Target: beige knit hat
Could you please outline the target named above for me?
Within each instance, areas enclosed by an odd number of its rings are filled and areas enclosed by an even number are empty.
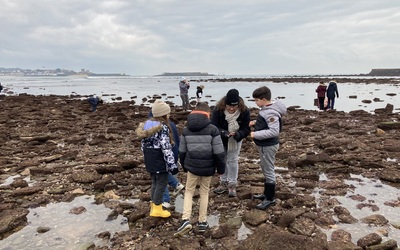
[[[170,113],[171,111],[170,106],[161,100],[156,100],[153,105],[152,110],[153,117],[161,117]]]

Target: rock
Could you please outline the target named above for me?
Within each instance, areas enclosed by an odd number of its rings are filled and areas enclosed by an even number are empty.
[[[375,233],[371,233],[361,238],[357,241],[357,245],[363,248],[370,247],[368,246],[376,245],[382,242],[382,237]]]

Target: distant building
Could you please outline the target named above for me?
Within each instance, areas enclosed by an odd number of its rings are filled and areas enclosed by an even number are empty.
[[[372,69],[370,73],[367,75],[372,76],[400,76],[400,68],[396,68],[398,69]]]

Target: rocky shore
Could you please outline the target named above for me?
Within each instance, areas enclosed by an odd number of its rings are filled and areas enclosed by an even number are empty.
[[[112,218],[112,214],[121,214],[127,218],[130,230],[110,235],[104,232],[96,237],[108,238],[108,246],[89,245],[87,249],[302,249],[397,249],[399,239],[390,235],[395,230],[400,230],[400,221],[391,221],[380,214],[380,208],[358,194],[353,198],[359,201],[360,209],[371,209],[375,213],[358,221],[334,196],[344,196],[354,188],[344,182],[354,174],[378,180],[395,187],[400,188],[400,168],[398,162],[400,158],[400,113],[394,113],[390,105],[371,114],[360,109],[348,113],[336,111],[321,112],[289,107],[281,135],[281,143],[276,162],[278,176],[277,185],[277,204],[264,212],[254,208],[259,202],[251,199],[252,194],[262,192],[263,178],[257,163],[258,155],[256,147],[251,140],[244,140],[241,152],[238,195],[235,199],[211,193],[209,211],[220,214],[220,223],[201,235],[195,229],[186,237],[174,238],[173,234],[179,226],[181,214],[171,208],[172,215],[169,219],[149,218],[149,189],[152,184],[148,174],[144,169],[140,143],[134,132],[138,124],[147,118],[149,108],[129,101],[102,104],[96,112],[91,112],[87,101],[65,96],[20,96],[0,96],[0,184],[10,177],[20,175],[9,184],[0,186],[0,241],[26,225],[29,209],[53,202],[70,201],[80,195],[95,195],[96,203],[102,203],[111,208],[109,218],[99,218],[104,220]],[[351,231],[335,230],[329,236],[323,231],[344,224],[364,223],[371,226],[371,231],[357,240],[353,240]],[[172,119],[180,130],[184,127],[187,114],[172,103]],[[238,228],[243,224],[253,232],[242,240],[238,239]],[[400,196],[387,201],[384,206],[400,208]],[[138,203],[116,202],[118,198],[140,199]],[[28,176],[36,182],[30,186],[24,178]],[[186,179],[183,171],[177,175],[184,183]],[[217,187],[218,179],[215,175],[211,188]],[[251,109],[253,119],[257,115],[258,109]],[[47,229],[37,229],[42,233],[52,229],[50,224]],[[197,211],[195,206],[193,221],[197,218]],[[78,216],[86,216],[83,209]],[[321,179],[322,173],[328,179]]]

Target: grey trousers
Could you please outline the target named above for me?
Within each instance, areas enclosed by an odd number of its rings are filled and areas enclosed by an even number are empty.
[[[260,157],[260,161],[261,169],[265,178],[265,183],[276,183],[275,168],[274,164],[275,160],[276,153],[279,147],[279,143],[275,145],[271,146],[258,147]]]

